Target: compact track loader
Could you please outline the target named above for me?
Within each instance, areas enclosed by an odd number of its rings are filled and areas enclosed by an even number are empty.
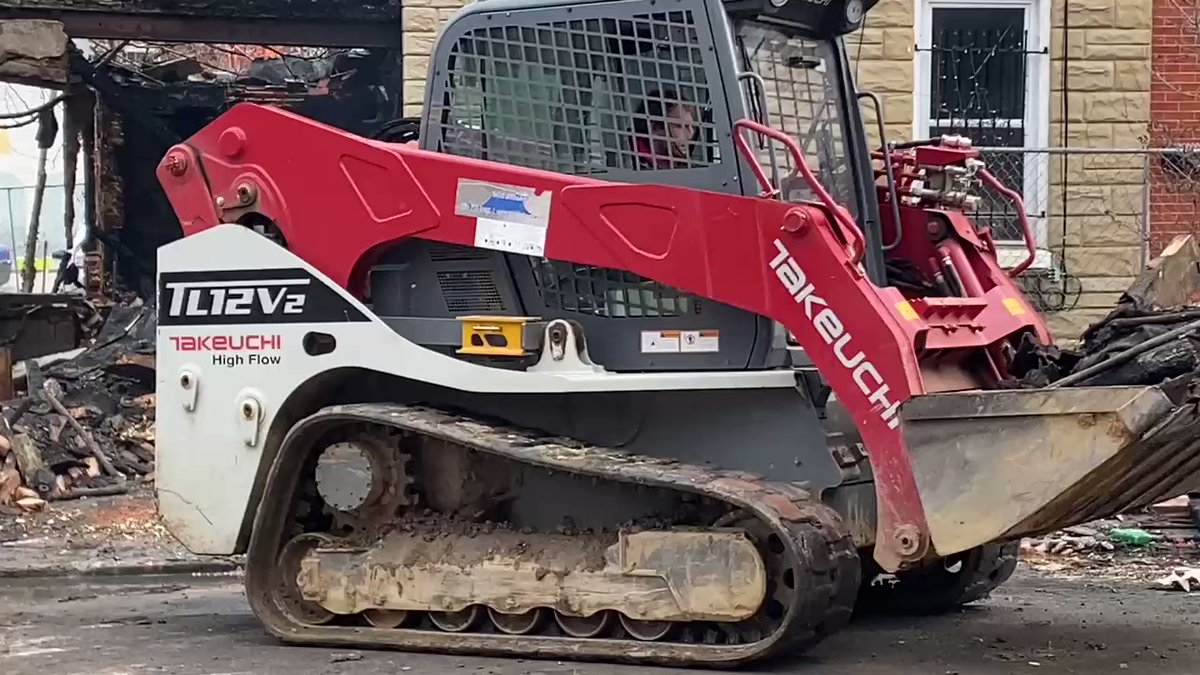
[[[1200,467],[1196,406],[1186,386],[1021,386],[1025,357],[1053,344],[1045,323],[1013,282],[1036,252],[1019,196],[996,181],[967,139],[946,137],[869,149],[860,109],[873,99],[855,91],[841,36],[858,28],[872,2],[859,0],[483,0],[447,20],[434,47],[417,144],[391,143],[352,135],[271,107],[240,104],[165,155],[157,172],[186,235],[161,249],[158,264],[158,499],[168,528],[194,553],[246,553],[248,598],[266,628],[285,642],[695,665],[734,665],[798,652],[844,626],[857,605],[933,613],[979,599],[1010,577],[1019,538],[1115,513],[1183,492]],[[1027,259],[1005,270],[991,233],[969,216],[983,199],[1008,201],[1024,231]]]

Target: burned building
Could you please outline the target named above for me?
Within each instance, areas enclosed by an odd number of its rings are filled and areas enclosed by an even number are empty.
[[[71,0],[0,0],[0,80],[53,88],[63,92],[63,127],[58,134],[65,157],[84,154],[82,177],[65,176],[66,183],[81,182],[87,208],[79,218],[90,234],[85,279],[89,297],[105,297],[122,288],[152,299],[156,248],[182,235],[179,225],[155,178],[154,169],[167,150],[239,101],[269,103],[362,135],[391,133],[403,112],[402,30],[399,0],[300,2],[293,0],[122,0],[100,3]]]

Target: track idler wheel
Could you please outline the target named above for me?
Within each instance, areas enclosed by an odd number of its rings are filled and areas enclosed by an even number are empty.
[[[474,605],[455,612],[430,612],[429,617],[431,622],[440,629],[449,632],[465,632],[470,631],[477,627],[485,617],[485,609],[478,605]]]
[[[362,612],[362,616],[367,623],[374,627],[391,629],[411,626],[416,618],[411,612],[401,610],[369,609]]]
[[[634,638],[644,641],[656,641],[664,639],[671,635],[679,624],[666,621],[651,621],[631,619],[620,614],[620,622],[624,629]]]
[[[611,611],[602,611],[587,617],[570,616],[555,612],[555,620],[562,631],[573,638],[594,638],[603,636],[609,632],[615,622],[615,613]]]
[[[508,614],[489,608],[488,613],[493,625],[503,633],[514,635],[526,635],[538,632],[545,623],[548,617],[548,610],[540,608],[517,614]]]
[[[318,533],[306,533],[291,539],[280,552],[272,591],[272,599],[279,609],[291,620],[308,625],[320,625],[327,624],[335,618],[335,614],[324,609],[314,602],[303,598],[297,586],[297,578],[301,569],[301,562],[312,549],[332,545],[336,542],[332,537]]]

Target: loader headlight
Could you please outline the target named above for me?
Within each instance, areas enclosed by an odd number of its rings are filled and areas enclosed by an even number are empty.
[[[845,18],[848,25],[856,25],[863,20],[864,12],[862,0],[848,0],[845,7]]]

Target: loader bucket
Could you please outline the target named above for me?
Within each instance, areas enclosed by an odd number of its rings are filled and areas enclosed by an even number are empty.
[[[1197,398],[1164,385],[963,392],[917,396],[904,405],[905,434],[913,462],[914,473],[937,554],[949,555],[992,541],[1033,535],[1126,512],[1184,493],[1200,484],[1200,415]]]

